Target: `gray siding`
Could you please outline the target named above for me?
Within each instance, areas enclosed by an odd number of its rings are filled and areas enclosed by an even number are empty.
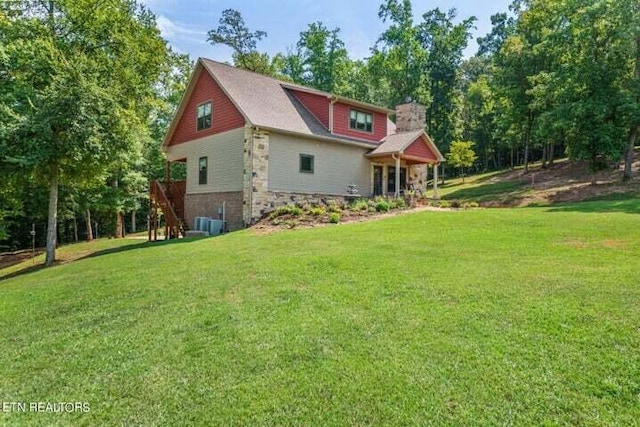
[[[369,195],[371,191],[370,186],[370,161],[364,156],[368,149],[324,141],[318,141],[286,135],[271,133],[269,140],[269,154],[268,187],[270,191],[301,192],[299,193],[341,195],[346,193],[349,184],[356,184],[360,194]],[[314,174],[300,173],[300,154],[314,155]]]
[[[243,191],[243,174],[244,164],[243,160],[244,138],[244,127],[192,141],[168,147],[167,156],[169,160],[187,159],[187,178],[186,193],[191,194],[221,192],[230,192]],[[198,185],[198,169],[199,157],[208,157],[208,176],[206,185]]]

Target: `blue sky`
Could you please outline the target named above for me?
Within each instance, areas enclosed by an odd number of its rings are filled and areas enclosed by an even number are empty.
[[[142,0],[157,16],[158,24],[164,37],[178,52],[190,54],[191,58],[204,57],[221,61],[231,61],[231,49],[225,46],[212,46],[206,42],[206,32],[217,25],[222,11],[229,8],[239,10],[251,31],[264,30],[269,35],[258,44],[258,50],[273,55],[295,45],[299,38],[299,33],[305,29],[309,23],[321,21],[329,28],[340,27],[340,37],[344,42],[351,58],[358,59],[368,57],[370,49],[386,26],[378,17],[378,10],[382,0],[186,0]],[[493,0],[489,1],[475,0],[413,0],[413,9],[416,20],[420,20],[423,13],[437,7],[444,11],[455,7],[458,12],[457,19],[461,20],[472,15],[477,18],[473,38],[464,54],[471,57],[477,50],[476,37],[485,35],[491,30],[490,16],[498,12],[505,12],[512,0]]]

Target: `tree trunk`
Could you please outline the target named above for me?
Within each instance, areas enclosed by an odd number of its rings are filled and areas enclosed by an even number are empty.
[[[88,242],[91,242],[93,239],[93,233],[91,221],[91,217],[90,208],[89,210],[87,207],[85,216],[86,215],[85,219],[86,223],[87,239]]]
[[[510,158],[511,164],[510,169],[513,170],[514,168],[514,148],[512,144],[511,148],[511,152],[510,154],[511,160]]]
[[[532,130],[533,126],[533,114],[529,112],[527,123],[527,128],[525,133],[524,150],[524,157],[523,161],[524,165],[524,172],[525,174],[529,172],[529,151],[530,147]]]
[[[632,177],[632,166],[634,158],[634,149],[635,145],[638,135],[638,127],[634,127],[630,132],[628,138],[628,144],[625,155],[625,160],[624,171],[622,181],[627,182],[631,181]]]
[[[119,210],[117,213],[116,223],[116,227],[115,238],[122,238],[124,237],[123,226],[124,228],[123,213]]]
[[[542,163],[541,167],[544,169],[548,168],[547,167],[548,145],[549,144],[543,143],[542,148]]]
[[[78,232],[77,217],[75,211],[74,214],[73,221],[74,233],[74,237],[75,243],[77,243],[79,239],[78,238]]]
[[[136,210],[133,210],[131,214],[131,231],[132,233],[136,233]]]
[[[58,181],[59,177],[59,172],[57,166],[55,165],[51,167],[48,218],[47,235],[46,246],[46,255],[45,262],[47,266],[53,265],[55,261],[55,252],[57,244],[57,213],[58,193],[59,185]]]
[[[548,151],[548,165],[551,166],[554,164],[554,155],[555,147],[553,143],[552,142],[549,146]]]

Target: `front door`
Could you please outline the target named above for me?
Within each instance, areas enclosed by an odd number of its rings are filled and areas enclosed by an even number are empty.
[[[379,196],[383,194],[383,167],[381,166],[374,165],[373,174],[374,172],[373,187],[374,196]]]

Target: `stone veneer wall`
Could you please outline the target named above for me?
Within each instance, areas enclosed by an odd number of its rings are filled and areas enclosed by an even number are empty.
[[[263,206],[269,201],[268,192],[269,143],[269,132],[256,130],[248,127],[245,133],[244,163],[245,165],[244,176],[243,203],[243,217],[245,225],[250,225],[263,216]]]
[[[425,128],[426,120],[426,106],[414,102],[403,104],[396,106],[396,132],[405,132],[423,129]]]
[[[219,192],[215,193],[185,194],[185,210],[187,225],[193,229],[195,217],[202,216],[222,219],[222,215],[218,215],[218,209],[223,207],[223,202],[226,202],[225,207],[226,212],[225,216],[227,224],[227,228],[229,231],[241,229],[244,225],[243,218],[243,192]]]
[[[287,192],[280,192],[268,191],[264,198],[262,200],[260,207],[260,217],[261,217],[281,206],[303,202],[307,202],[311,204],[327,204],[333,201],[342,202],[346,202],[345,195],[310,194]]]
[[[409,166],[409,184],[413,186],[414,189],[421,189],[423,193],[426,191],[426,187],[428,178],[428,165],[424,164],[420,164],[418,165],[413,165]]]

